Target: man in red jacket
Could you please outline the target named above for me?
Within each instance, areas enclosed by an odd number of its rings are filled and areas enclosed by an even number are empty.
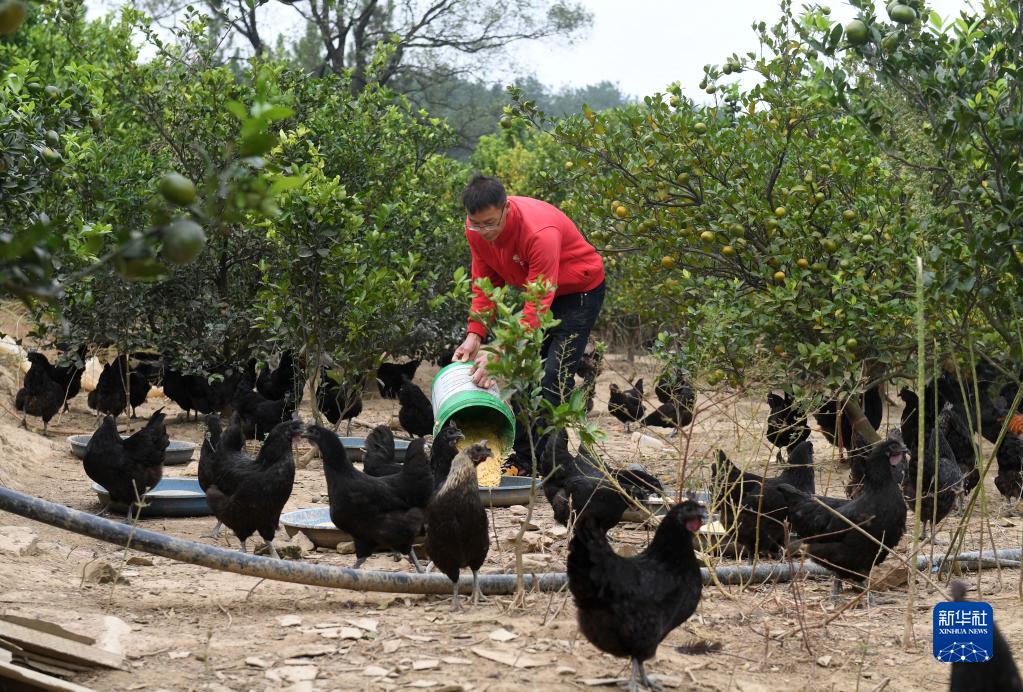
[[[479,350],[487,332],[487,326],[472,316],[488,311],[492,303],[475,284],[477,278],[488,277],[494,286],[510,285],[521,287],[542,277],[556,287],[541,301],[540,311],[550,310],[560,322],[545,335],[542,354],[545,359],[545,370],[542,382],[544,398],[556,406],[571,389],[589,334],[599,314],[605,296],[604,269],[601,257],[567,216],[551,204],[532,198],[516,196],[508,197],[502,184],[493,177],[476,176],[463,191],[462,200],[467,213],[466,234],[472,258],[473,299],[466,338],[453,354],[456,361],[474,361],[474,383],[488,387],[493,382],[486,370],[488,354]],[[517,426],[514,463],[520,471],[529,472],[529,437]],[[536,306],[526,306],[525,321],[535,328],[539,325]],[[542,454],[543,440],[536,440],[536,457]]]

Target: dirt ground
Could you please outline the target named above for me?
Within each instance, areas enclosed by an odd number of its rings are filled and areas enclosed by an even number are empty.
[[[569,594],[530,594],[526,609],[511,609],[511,598],[491,597],[488,603],[452,614],[449,597],[369,594],[273,582],[229,574],[130,551],[0,512],[0,527],[26,527],[38,536],[35,552],[22,556],[0,555],[0,611],[48,619],[124,650],[125,670],[83,672],[72,681],[99,690],[335,690],[423,688],[437,690],[581,689],[609,683],[628,674],[627,662],[602,654],[579,635]],[[931,657],[931,606],[944,598],[929,582],[921,585],[913,615],[914,643],[902,646],[909,594],[903,585],[884,593],[893,604],[844,610],[830,600],[830,580],[815,578],[787,584],[705,588],[697,614],[665,640],[647,669],[670,688],[724,690],[927,690],[945,687],[950,670]],[[762,470],[770,455],[762,434],[767,412],[762,393],[704,392],[690,443],[682,436],[638,443],[606,411],[607,384],[645,375],[652,390],[654,363],[608,358],[593,415],[608,434],[604,454],[618,463],[638,460],[673,484],[684,461],[691,488],[703,487],[713,450],[719,447],[745,466]],[[93,431],[96,422],[82,394],[71,403],[71,413],[53,422],[50,437],[18,429],[12,410],[16,383],[7,367],[0,369],[0,391],[7,413],[0,412],[0,484],[81,510],[95,513],[100,507],[79,462],[71,454],[64,435]],[[1019,571],[984,571],[978,582],[1010,644],[1023,638]],[[526,565],[533,571],[563,571],[568,542],[541,497]],[[1020,547],[1022,519],[1002,502],[988,480],[990,526],[998,547]],[[484,572],[509,571],[514,551],[506,537],[523,515],[521,508],[494,510],[500,544],[493,544]],[[841,496],[846,473],[834,449],[814,432],[819,491]],[[325,487],[322,468],[315,462],[299,471],[287,510],[319,506]],[[213,518],[142,520],[145,528],[196,541],[212,526]],[[179,419],[175,405],[157,396],[140,409],[140,417],[164,405],[171,413],[171,439],[201,440],[200,424]],[[372,397],[358,421],[370,425],[388,421],[397,411],[397,402]],[[120,570],[124,582],[99,584],[82,580],[82,568],[101,560]],[[643,546],[649,531],[635,524],[620,526],[612,534],[618,546]],[[324,565],[351,566],[355,556],[316,550],[302,558]],[[367,569],[408,570],[409,565],[381,555],[368,561]],[[980,549],[982,519],[973,520],[963,549]],[[415,379],[426,389],[435,369],[423,367]],[[186,475],[188,466],[170,466],[166,476]],[[367,427],[357,425],[352,434],[365,435]],[[238,546],[233,536],[221,545]],[[878,569],[887,573],[894,559]]]

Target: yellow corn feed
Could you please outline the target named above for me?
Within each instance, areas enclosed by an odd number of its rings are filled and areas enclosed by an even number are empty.
[[[478,486],[483,487],[496,487],[500,485],[501,479],[501,464],[504,456],[503,443],[499,424],[491,422],[458,422],[459,427],[465,438],[456,444],[457,450],[462,451],[475,443],[485,440],[493,454],[477,466]]]

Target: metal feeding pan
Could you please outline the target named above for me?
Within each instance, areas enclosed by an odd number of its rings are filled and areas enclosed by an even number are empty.
[[[502,476],[500,485],[496,487],[479,487],[480,497],[486,507],[507,507],[515,505],[527,505],[529,501],[532,478],[523,476]],[[536,491],[539,497],[542,493],[537,480],[538,486]]]
[[[158,484],[144,495],[143,499],[147,506],[142,509],[140,517],[178,517],[207,516],[212,514],[204,492],[200,487],[197,479],[185,478],[163,478]],[[109,495],[106,489],[94,482],[90,485],[96,493],[101,504],[108,505]],[[126,514],[128,506],[117,503],[109,504],[109,511],[114,514]]]
[[[283,514],[280,519],[280,523],[285,529],[289,537],[293,537],[296,533],[301,532],[317,547],[333,549],[340,543],[353,540],[350,534],[339,529],[331,522],[329,506],[297,510]]]
[[[281,515],[280,522],[290,538],[300,531],[317,547],[333,550],[341,543],[353,541],[352,535],[336,527],[331,520],[329,507],[319,507],[292,511]],[[415,545],[420,545],[425,535],[421,533],[415,541]],[[387,550],[379,549],[375,552],[387,553]]]
[[[631,507],[624,513],[622,519],[627,522],[643,523],[652,515],[656,517],[663,516],[671,506],[675,504],[675,493],[666,493],[662,495],[652,494],[643,503],[648,511],[645,511]],[[690,494],[694,500],[708,506],[711,500],[709,492],[697,491]],[[708,517],[707,527],[716,517]]]
[[[180,465],[187,464],[191,459],[197,445],[191,442],[179,440],[171,440],[166,450],[164,465]],[[70,435],[67,439],[71,446],[72,453],[79,459],[83,459],[92,434]],[[122,435],[122,441],[129,436]]]
[[[366,439],[362,437],[351,437],[339,436],[342,442],[349,460],[353,462],[361,462],[363,459]],[[395,445],[395,461],[403,462],[409,445],[409,441],[396,438],[394,441]]]

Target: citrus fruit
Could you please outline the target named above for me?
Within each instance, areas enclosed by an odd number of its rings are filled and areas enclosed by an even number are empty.
[[[694,131],[698,134],[703,134],[707,132],[707,127],[705,123],[701,122],[696,122],[693,127]]]
[[[196,189],[192,181],[180,174],[172,171],[163,175],[160,181],[160,191],[167,200],[173,203],[184,206],[192,203],[196,198]]]
[[[618,218],[624,218],[627,216],[628,212],[627,208],[623,205],[620,205],[615,208],[614,213]]]
[[[206,236],[201,226],[189,219],[179,218],[170,224],[165,230],[163,236],[163,246],[162,253],[168,260],[176,264],[185,264],[193,260],[202,250],[206,243]]]
[[[782,206],[778,206],[774,211],[774,213],[777,218],[781,218],[785,216],[787,210]]]
[[[867,26],[862,20],[854,19],[845,25],[845,33],[849,44],[855,46],[865,44],[868,38],[869,32]]]
[[[728,257],[732,257],[736,255],[736,251],[734,247],[730,245],[723,246],[721,251],[724,256]]]
[[[847,221],[852,221],[856,218],[857,214],[855,210],[849,209],[845,209],[842,213],[843,218]]]
[[[776,282],[783,283],[786,277],[785,273],[781,271],[776,271],[773,275],[773,277]]]
[[[22,0],[0,0],[0,35],[7,35],[12,33],[18,29],[23,22],[27,14],[27,4]]]
[[[664,269],[669,270],[673,268],[675,264],[675,259],[672,257],[667,255],[662,257],[660,261],[661,265]]]
[[[706,243],[710,243],[714,242],[715,238],[714,232],[707,230],[708,231],[703,231],[700,235],[701,240]]]
[[[889,15],[893,21],[903,24],[911,24],[916,18],[916,14],[915,10],[907,5],[899,3],[895,3],[889,6]]]
[[[809,261],[805,258],[799,258],[796,263],[799,268],[804,270],[809,269],[810,265]]]

